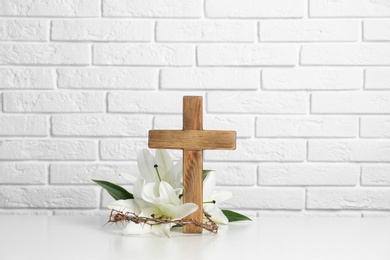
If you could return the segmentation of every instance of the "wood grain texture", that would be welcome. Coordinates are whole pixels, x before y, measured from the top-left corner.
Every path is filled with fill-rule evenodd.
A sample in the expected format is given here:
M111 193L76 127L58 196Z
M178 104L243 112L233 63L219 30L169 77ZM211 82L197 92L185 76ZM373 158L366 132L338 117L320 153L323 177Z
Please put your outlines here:
M203 219L203 183L202 179L203 163L203 151L190 151L184 150L183 173L183 199L184 203L194 203L198 205L198 210L187 217L188 219L192 219L202 223ZM188 233L202 233L202 228L194 226L183 226L183 232Z
M202 97L200 96L184 96L183 99L183 130L203 130L203 118L202 114L203 112Z
M183 152L183 199L184 203L194 203L198 205L198 210L186 218L193 219L198 222L203 222L203 183L202 179L203 163L203 152L200 148L195 151L194 149L183 147L184 151ZM183 99L183 129L182 133L185 133L182 139L185 139L180 141L182 146L186 146L185 143L192 139L186 133L190 131L194 133L202 132L203 128L203 110L202 97L186 96ZM183 233L202 233L202 228L194 226L183 226ZM192 141L196 141L198 140L193 138Z
M149 148L156 148L163 147L166 149L176 149L199 150L230 150L235 149L236 141L236 132L234 131L201 130L152 130L149 133Z

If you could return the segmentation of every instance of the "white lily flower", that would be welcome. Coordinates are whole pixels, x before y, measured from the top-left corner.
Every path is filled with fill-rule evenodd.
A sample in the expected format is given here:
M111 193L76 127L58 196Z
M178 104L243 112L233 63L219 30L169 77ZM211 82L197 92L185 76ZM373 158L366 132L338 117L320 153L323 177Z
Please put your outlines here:
M147 183L146 180L138 180L134 186L134 194L135 200L142 210L138 216L152 218L160 218L171 220L176 220L181 219L196 211L198 207L195 203L190 203L181 204L181 202L172 186L168 183L164 181L158 182L151 182ZM158 225L153 225L150 229L147 227L142 228L142 233L152 232L157 235L164 235L169 237L172 224L160 224ZM132 225L126 227L125 233L134 234L139 231L139 227Z
M111 183L98 180L92 180L109 192L115 199L123 197L133 197L132 199L118 200L108 204L108 208L112 210L109 222L116 223L121 223L128 222L121 234L125 235L146 234L151 233L158 236L165 236L170 237L170 230L176 224L183 224L184 218L198 210L198 205L191 203L184 203L180 197L183 191L182 182L183 159L175 164L166 150L157 149L154 157L148 150L144 149L139 152L137 158L139 173L121 173L120 175L131 182L134 182L132 196L124 191L122 187ZM234 195L230 192L226 191L215 191L216 183L216 177L214 171L209 171L203 182L203 209L208 215L204 217L204 221L203 225L198 225L201 223L191 223L197 226L201 226L212 233L217 233L217 224L228 224L229 220L220 208L221 203ZM236 217L233 221L246 220L250 218L232 212L231 214ZM210 218L214 223L209 223Z
M171 220L176 220L181 219L196 211L198 208L196 204L191 203L181 204L180 200L172 187L169 183L163 181L158 183L155 182L147 183L143 180L137 181L144 187L139 187L138 191L140 191L141 198L124 200L118 200L113 202L108 205L108 208L124 213L134 213L141 217L156 218L160 218ZM125 235L134 234L144 234L152 232L156 235L160 236L164 235L170 237L170 230L173 224L160 224L151 226L147 225L137 224L130 222L121 233Z
M128 200L118 200L108 205L110 209L113 209L124 213L129 212L134 213L140 217L154 218L156 219L160 218L168 220L178 220L183 218L194 212L199 208L195 203L187 203L183 204L179 198L182 188L181 177L182 179L182 160L175 164L174 163L166 150L156 150L155 157L147 150L143 148L138 155L137 159L140 178L135 181L133 188L133 193L134 199ZM166 224L147 225L137 224L130 222L122 232L124 234L143 234L152 232L157 235L161 235L170 236L170 229L174 225L170 223ZM122 174L122 177L134 179L134 175Z
M216 177L214 172L209 172L203 182L203 207L204 211L211 215L211 219L215 222L219 224L228 224L228 219L219 208L219 205L224 201L229 199L234 195L230 192L226 191L215 191L216 181Z

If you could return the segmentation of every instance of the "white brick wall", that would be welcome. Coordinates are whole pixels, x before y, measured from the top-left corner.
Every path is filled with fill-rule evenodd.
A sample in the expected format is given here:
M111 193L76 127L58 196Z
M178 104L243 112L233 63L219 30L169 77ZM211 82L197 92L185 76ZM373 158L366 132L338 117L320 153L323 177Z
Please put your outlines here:
M52 31L51 38L54 41L122 41L145 42L150 42L152 38L152 22L146 21L123 21L119 20L105 21L97 19L91 20L57 20L53 21L51 27Z
M298 55L298 48L294 45L276 44L278 45L260 44L244 44L242 45L199 45L197 48L197 60L199 66L293 66L297 63Z
M183 21L162 21L156 23L156 41L161 42L254 42L256 37L255 30L256 32L256 23L251 21L187 21L183 22Z
M158 0L66 0L50 1L28 0L0 0L0 214L97 215L104 213L110 197L89 179L104 179L131 187L119 174L137 172L136 153L147 146L148 129L181 129L182 95L199 95L204 97L204 129L235 129L238 137L236 151L205 151L205 168L217 170L219 189L232 190L236 196L223 205L252 216L325 216L372 217L390 216L390 2L363 0ZM174 158L180 158L180 151L171 151Z
M150 90L158 88L158 76L159 70L154 68L117 68L74 68L58 69L57 72L58 88L71 89L131 89L133 90L138 89L145 90L150 89Z
M205 5L206 17L215 18L299 18L303 17L305 11L304 0L281 0L267 1L245 0L240 1L230 0L206 0Z
M121 44L96 44L93 49L94 56L93 57L94 60L93 65L126 65L149 66L189 66L194 65L195 55L194 47L189 45L184 45L174 44L170 45L150 44L149 45L145 44L141 45L135 44Z
M360 26L358 21L340 20L264 20L259 23L259 36L261 41L270 42L300 42L343 41L341 42L356 41L359 39L359 28Z
M0 89L54 89L55 87L54 70L49 69L35 68L30 68L26 67L22 68L12 67L0 67Z
M282 69L284 68L276 69L266 69L262 70L262 88L266 90L358 90L362 88L363 84L363 75L361 69L347 69L339 68L335 69L331 68L302 68L295 67L297 68Z
M99 10L100 4L100 0L67 0L53 1L45 2L37 0L15 0L11 1L5 0L0 0L0 14L6 16L27 17L44 17L48 16L51 17L55 16L60 17L86 17L99 16L100 14Z
M0 45L0 64L3 65L87 65L90 59L89 46L85 44L50 44L44 43L40 44L34 43L26 44L28 43L18 43L14 44L4 43Z

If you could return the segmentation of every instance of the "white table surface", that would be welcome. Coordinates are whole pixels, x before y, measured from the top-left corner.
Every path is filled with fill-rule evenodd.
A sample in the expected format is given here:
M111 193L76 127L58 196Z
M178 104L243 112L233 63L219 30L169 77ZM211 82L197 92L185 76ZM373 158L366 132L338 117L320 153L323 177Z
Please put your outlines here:
M120 235L121 228L114 225L102 227L108 218L81 216L83 217L55 216L0 216L0 260L11 260L77 259L90 260L111 259L115 260L148 259L236 259L290 259L325 259L329 260L340 259L364 259L375 260L390 259L390 219L368 218L359 219L347 218L261 218L249 223L231 223L228 228L220 230L219 235L207 234L200 235L192 234L183 234L177 231L173 232L171 238L156 237L151 235L133 236L124 236Z

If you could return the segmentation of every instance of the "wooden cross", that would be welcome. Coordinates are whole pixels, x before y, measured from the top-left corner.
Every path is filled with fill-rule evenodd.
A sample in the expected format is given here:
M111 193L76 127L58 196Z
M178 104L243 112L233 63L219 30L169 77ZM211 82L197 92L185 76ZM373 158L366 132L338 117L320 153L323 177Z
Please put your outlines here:
M198 205L197 211L188 216L188 219L192 219L200 223L203 221L203 182L202 178L203 166L203 150L234 150L236 146L236 131L230 131L203 130L202 103L202 96L183 96L183 130L153 130L149 131L149 140L148 145L150 148L183 149L183 199L184 203L194 203ZM183 233L202 233L202 228L192 225L188 225L183 228Z

